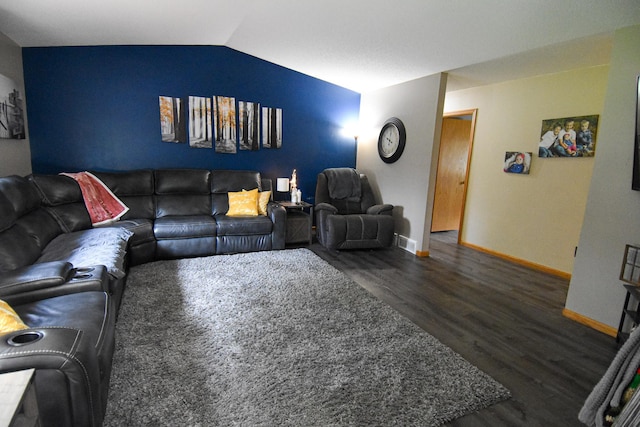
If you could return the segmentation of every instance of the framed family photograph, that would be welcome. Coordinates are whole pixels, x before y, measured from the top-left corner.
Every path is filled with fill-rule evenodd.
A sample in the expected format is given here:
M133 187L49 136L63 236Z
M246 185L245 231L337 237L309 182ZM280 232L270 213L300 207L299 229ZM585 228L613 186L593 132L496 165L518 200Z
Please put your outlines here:
M528 152L506 151L505 156L503 170L504 172L508 173L525 174L529 174L530 169L531 165L532 153Z
M575 158L578 157L594 157L596 148L596 139L599 115L590 115L588 116L577 116L543 120L541 130L538 155L542 158L559 157Z

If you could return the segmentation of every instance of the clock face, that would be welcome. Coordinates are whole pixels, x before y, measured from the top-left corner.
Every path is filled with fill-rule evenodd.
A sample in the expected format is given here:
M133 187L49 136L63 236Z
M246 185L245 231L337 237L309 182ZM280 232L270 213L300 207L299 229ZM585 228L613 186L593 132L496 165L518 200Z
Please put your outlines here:
M397 128L393 125L385 128L381 135L382 140L381 145L382 155L386 158L391 157L396 151L399 145L399 132Z
M399 159L404 149L406 137L406 133L403 123L398 119L394 117L386 121L380 132L378 142L378 152L381 159L386 163L392 163Z

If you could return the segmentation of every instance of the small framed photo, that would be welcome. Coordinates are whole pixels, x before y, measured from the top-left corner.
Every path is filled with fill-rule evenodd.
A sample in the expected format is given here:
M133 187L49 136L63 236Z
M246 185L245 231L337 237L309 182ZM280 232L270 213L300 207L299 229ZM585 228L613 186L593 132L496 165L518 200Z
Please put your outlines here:
M505 156L503 169L505 173L528 174L531 166L532 152L528 152L506 151Z

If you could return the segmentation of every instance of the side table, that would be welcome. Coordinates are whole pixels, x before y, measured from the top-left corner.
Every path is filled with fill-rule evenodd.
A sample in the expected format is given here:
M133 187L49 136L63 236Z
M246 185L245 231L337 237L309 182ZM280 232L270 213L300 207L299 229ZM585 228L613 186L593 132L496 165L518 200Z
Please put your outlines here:
M287 213L285 243L290 244L308 242L308 245L312 243L313 206L312 204L305 202L294 203L289 201L278 201L278 203L286 209Z
M12 427L15 426L39 426L40 424L35 391L33 380L35 369L25 370L0 374L0 425Z

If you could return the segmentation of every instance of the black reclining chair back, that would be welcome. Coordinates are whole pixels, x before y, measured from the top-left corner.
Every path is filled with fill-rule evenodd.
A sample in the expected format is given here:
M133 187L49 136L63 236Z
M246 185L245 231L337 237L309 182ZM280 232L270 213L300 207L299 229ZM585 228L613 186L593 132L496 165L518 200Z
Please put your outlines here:
M317 238L322 245L332 250L378 248L390 246L393 242L394 224L392 214L393 206L389 204L382 204L377 201L366 176L351 168L332 168L323 170L317 178L315 201L316 224Z

